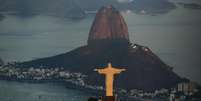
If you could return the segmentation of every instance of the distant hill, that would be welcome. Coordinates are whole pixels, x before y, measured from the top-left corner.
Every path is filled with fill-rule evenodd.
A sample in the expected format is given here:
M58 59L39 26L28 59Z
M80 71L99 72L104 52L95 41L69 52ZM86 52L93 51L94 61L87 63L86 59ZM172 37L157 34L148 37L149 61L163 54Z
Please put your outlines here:
M4 19L6 17L2 14L0 14L0 21Z
M146 11L147 14L157 14L166 13L176 8L175 4L166 0L84 0L84 3L83 0L75 0L78 2L76 2L82 9L87 10L97 10L101 7L105 5L109 5L111 4L116 8L119 10L130 10L136 13L141 13L141 11Z
M84 12L79 6L74 3L74 0L0 0L0 12L4 12L10 14L18 15L23 16L41 15L47 15L63 17L74 18L81 18L85 16Z
M137 13L146 12L146 14L157 14L166 13L177 7L172 3L167 0L0 0L0 13L12 14L17 15L23 16L42 15L48 15L64 17L75 18L81 18L85 17L85 12L88 11L96 11L101 7L105 5L109 5L111 4L115 6L118 9L123 11L130 10Z
M115 86L119 88L130 89L141 89L147 91L152 91L157 89L166 88L170 88L185 80L172 71L173 68L166 64L147 47L136 44L130 43L128 35L128 29L126 24L123 18L117 10L111 6L106 7L102 7L98 12L91 28L87 45L78 48L69 52L58 55L51 57L43 58L25 62L16 64L16 66L22 68L30 68L28 67L41 68L62 67L69 71L76 72L80 72L86 75L85 83L92 85L104 85L104 78L97 73L93 71L95 67L96 68L102 68L107 65L108 61L112 63L114 67L118 67L125 68L127 71L118 76L116 80ZM115 33L117 29L119 33Z
M154 14L161 14L166 13L176 8L176 5L168 0L133 0L133 2L132 2L134 9L133 7L133 11L137 12L135 13L139 13Z
M180 5L184 7L184 8L191 9L201 9L201 5L196 3L177 3Z
M4 63L2 59L0 57L0 66L4 65Z

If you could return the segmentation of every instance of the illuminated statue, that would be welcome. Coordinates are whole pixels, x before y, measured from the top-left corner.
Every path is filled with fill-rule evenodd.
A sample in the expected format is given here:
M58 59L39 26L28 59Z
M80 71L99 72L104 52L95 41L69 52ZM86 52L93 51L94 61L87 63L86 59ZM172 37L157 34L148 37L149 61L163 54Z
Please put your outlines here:
M108 63L108 67L107 67L103 69L94 69L94 71L98 71L99 74L102 74L106 76L105 84L106 86L106 96L113 96L113 85L114 75L117 74L122 73L120 72L125 71L125 69L121 69L115 68L112 67L111 63Z

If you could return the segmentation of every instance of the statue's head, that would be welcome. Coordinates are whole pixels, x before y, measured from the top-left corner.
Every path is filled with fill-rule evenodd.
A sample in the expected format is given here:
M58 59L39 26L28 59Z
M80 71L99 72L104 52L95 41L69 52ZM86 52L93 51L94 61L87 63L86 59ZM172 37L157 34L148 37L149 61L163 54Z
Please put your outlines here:
M108 67L111 68L112 68L112 64L110 63L108 63Z

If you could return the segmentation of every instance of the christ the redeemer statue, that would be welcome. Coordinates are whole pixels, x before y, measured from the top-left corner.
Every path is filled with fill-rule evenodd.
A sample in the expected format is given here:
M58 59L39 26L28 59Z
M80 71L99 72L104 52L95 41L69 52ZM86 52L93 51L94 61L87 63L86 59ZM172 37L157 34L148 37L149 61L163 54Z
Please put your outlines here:
M94 69L94 71L98 71L99 74L101 74L105 75L106 79L105 81L106 91L106 96L113 96L113 85L114 75L117 74L122 73L120 72L125 71L125 69L121 69L115 68L112 67L111 63L108 63L108 67L107 67L103 69Z

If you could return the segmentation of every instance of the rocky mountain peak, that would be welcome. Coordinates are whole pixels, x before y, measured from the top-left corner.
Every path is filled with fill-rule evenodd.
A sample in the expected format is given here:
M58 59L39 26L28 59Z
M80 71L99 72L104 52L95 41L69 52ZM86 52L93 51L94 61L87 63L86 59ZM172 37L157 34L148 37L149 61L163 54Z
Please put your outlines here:
M97 42L101 42L106 41L108 42L113 41L125 41L129 42L128 27L119 11L114 8L114 7L110 5L111 6L105 6L100 9L99 9L97 13L94 21L90 30L88 40L88 44L93 44Z

